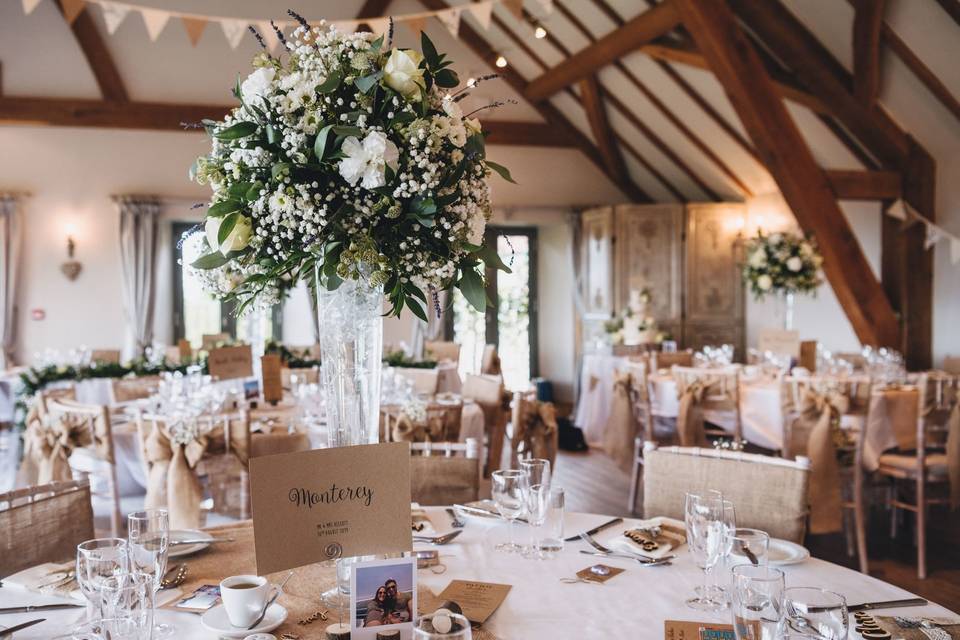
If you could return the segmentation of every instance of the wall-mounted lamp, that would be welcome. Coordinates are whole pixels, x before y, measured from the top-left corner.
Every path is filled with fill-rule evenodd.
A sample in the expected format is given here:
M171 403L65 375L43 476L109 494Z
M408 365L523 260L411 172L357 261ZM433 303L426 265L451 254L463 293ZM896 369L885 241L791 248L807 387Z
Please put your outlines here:
M78 277L82 270L82 264L78 261L74 259L76 245L72 235L67 235L67 252L68 260L61 264L60 268L62 273L66 276L68 280L73 281Z

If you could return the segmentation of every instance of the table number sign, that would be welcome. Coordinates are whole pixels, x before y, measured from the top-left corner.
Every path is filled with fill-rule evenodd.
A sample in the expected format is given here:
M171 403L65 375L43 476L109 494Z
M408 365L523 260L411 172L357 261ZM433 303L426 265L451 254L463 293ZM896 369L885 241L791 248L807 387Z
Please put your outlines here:
M250 346L242 345L241 346L217 348L210 350L208 358L208 370L210 375L221 380L250 377L253 371L252 362L252 351Z
M191 361L193 357L193 351L190 342L186 339L180 339L177 344L180 361L180 363L187 363Z
M282 375L282 364L280 356L276 354L269 354L261 357L261 366L263 385L263 393L264 401L275 405L283 399Z
M768 351L775 354L784 355L794 358L799 358L800 354L800 340L798 331L767 328L761 329L758 341L758 350L762 353Z
M410 521L410 456L408 443L388 443L325 449L258 457L250 459L250 479L257 571L261 575L335 558L409 551L412 547Z

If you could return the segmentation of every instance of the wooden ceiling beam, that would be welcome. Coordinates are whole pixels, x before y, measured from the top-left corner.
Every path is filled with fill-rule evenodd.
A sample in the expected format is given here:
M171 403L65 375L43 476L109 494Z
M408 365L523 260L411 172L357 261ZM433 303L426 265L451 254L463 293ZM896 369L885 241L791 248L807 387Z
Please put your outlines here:
M590 75L639 48L643 45L667 33L676 27L679 22L679 18L673 5L673 0L665 0L627 22L621 27L575 54L530 82L524 94L531 102L539 102Z
M665 39L642 46L639 51L661 61L679 63L709 71L710 67L703 55L694 47L688 44L677 43ZM768 68L767 70L780 94L787 99L807 107L816 113L829 114L829 107L821 100L811 93L802 88L780 71Z
M867 107L871 107L876 103L880 89L880 43L885 5L885 0L853 0L855 11L852 40L853 46L853 87L855 96Z
M802 228L816 236L825 259L823 269L857 335L864 344L895 346L899 344L900 327L886 294L874 275L850 226L839 207L829 184L781 99L756 51L738 24L726 1L676 0L683 21L729 96L740 118Z
M392 0L366 0L356 14L356 18L359 20L366 18L376 18L384 16ZM364 31L371 31L370 25L366 23L360 23L357 30Z
M901 175L898 171L826 170L825 174L831 188L838 199L845 200L883 200L900 198L902 193L902 184Z
M205 118L220 119L231 110L232 106L133 102L122 103L97 100L74 100L50 98L0 97L0 124L21 124L171 131L185 131L184 123L195 123ZM573 147L574 143L555 128L542 123L494 120L484 120L482 124L487 136L486 140L488 145L513 146Z
M633 202L642 203L653 203L653 198L634 183L632 179L618 180L608 172L601 155L590 139L578 130L575 125L554 106L546 101L531 105L547 123L567 138L578 148ZM494 65L500 54L475 30L463 21L460 26L459 39L516 91L523 96L528 83L517 71L510 67L499 68ZM450 7L445 0L419 0L428 10L441 10Z
M960 0L935 0L941 7L953 20L960 27Z
M679 202L688 202L687 197L652 163L641 154L634 144L619 133L615 133L617 139L620 145L669 192Z
M934 72L928 68L925 64L896 33L887 23L883 23L881 29L883 41L890 48L933 95L956 119L960 121L960 102L950 91Z
M601 96L601 90L595 76L589 76L579 81L580 93L581 98L593 136L609 173L623 179L628 175L623 159L612 132Z
M120 102L127 102L129 98L122 79L106 44L99 32L90 13L84 7L77 16L70 26L77 42L91 69L104 100ZM55 4L63 15L64 8L61 0L56 0Z

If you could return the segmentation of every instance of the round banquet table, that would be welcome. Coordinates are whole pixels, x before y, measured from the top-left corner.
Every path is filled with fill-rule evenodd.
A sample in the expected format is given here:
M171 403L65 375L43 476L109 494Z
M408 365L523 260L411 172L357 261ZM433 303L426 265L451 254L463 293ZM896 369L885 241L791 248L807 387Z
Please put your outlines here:
M469 519L463 532L453 543L437 548L447 571L438 575L425 568L417 571L421 600L426 588L437 595L453 578L513 585L505 600L483 626L486 638L571 640L621 638L660 640L664 637L664 620L679 620L730 623L730 612L704 613L688 609L684 604L702 575L683 547L673 565L647 568L629 560L597 558L579 553L586 543L569 543L557 557L547 560L529 560L492 550L492 545L505 536L505 523L487 520ZM876 579L821 560L813 559L785 568L787 586L819 586L839 592L851 603L908 598L913 594ZM188 593L201 584L215 584L225 576L223 572L250 573L254 570L253 535L249 521L212 529L217 534L235 536L236 542L221 544L184 560L188 563L188 581L181 587ZM313 565L296 569L280 601L289 610L289 618L274 634L291 631L303 640L323 638L323 622L302 626L296 622L317 610L317 596L332 584L333 570L330 566ZM17 634L17 639L49 638L67 629L83 615L76 611L55 610L42 613L3 615L2 623L9 626L42 616L48 620ZM217 636L202 628L198 615L161 610L159 620L176 625L178 640L211 640ZM626 570L605 584L564 584L559 581L599 561ZM0 590L0 607L60 602L57 598L28 593L6 583ZM565 517L565 534L572 535L608 520L606 516L572 513ZM936 603L922 607L882 610L881 615L956 617ZM426 508L436 532L450 530L449 519L441 507ZM624 528L614 527L596 536L601 542L621 534ZM275 581L285 575L286 571L269 576ZM518 526L518 539L526 533ZM635 521L627 520L623 526L632 526Z

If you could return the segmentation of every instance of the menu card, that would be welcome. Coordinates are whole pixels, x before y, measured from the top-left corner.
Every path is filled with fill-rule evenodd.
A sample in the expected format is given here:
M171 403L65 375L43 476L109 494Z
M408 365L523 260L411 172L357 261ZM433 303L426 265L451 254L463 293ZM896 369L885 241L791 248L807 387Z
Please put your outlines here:
M410 524L410 455L408 442L344 447L256 457L250 460L250 479L257 571L261 575L335 558L409 551L412 547Z
M192 360L193 354L192 348L190 342L186 339L180 339L178 342L178 348L180 363L190 362Z
M282 377L282 364L280 356L276 354L269 354L261 357L261 368L263 384L263 393L264 401L273 404L275 404L282 400L283 396Z
M252 351L250 346L240 346L217 348L210 350L208 358L208 370L210 375L221 380L248 377L252 375Z
M797 359L800 355L800 340L798 331L769 328L761 329L758 341L758 349L761 353L768 351L775 354L784 355Z
M442 600L452 600L461 606L464 616L473 623L482 624L490 617L504 600L511 589L511 585L460 580L453 580L437 597Z

